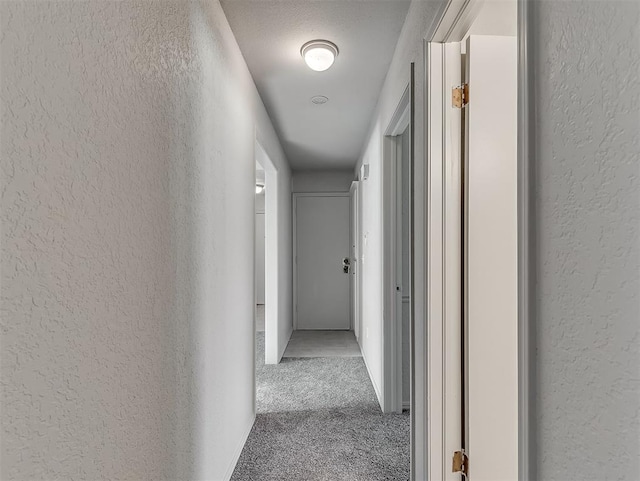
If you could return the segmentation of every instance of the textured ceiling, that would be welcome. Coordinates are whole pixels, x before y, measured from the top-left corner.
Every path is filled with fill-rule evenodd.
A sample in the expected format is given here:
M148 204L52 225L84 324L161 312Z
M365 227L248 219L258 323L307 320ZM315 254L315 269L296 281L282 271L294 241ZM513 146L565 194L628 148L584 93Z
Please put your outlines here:
M262 98L274 124L293 170L346 169L354 167L366 137L381 88L385 77L411 0L222 0L221 3ZM340 52L333 66L325 72L315 72L308 68L300 55L300 48L307 41L318 38L329 40L337 44ZM329 97L329 102L322 105L314 105L310 98L317 95Z

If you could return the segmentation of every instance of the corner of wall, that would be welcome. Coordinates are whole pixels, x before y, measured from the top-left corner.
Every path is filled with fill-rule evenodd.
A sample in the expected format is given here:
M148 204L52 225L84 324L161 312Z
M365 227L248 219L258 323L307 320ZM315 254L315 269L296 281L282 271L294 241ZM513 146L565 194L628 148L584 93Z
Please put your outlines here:
M242 432L240 437L235 447L229 462L229 464L224 476L223 480L228 481L230 480L240 457L245 444L250 434L254 424L256 416L255 417L255 412L251 420Z

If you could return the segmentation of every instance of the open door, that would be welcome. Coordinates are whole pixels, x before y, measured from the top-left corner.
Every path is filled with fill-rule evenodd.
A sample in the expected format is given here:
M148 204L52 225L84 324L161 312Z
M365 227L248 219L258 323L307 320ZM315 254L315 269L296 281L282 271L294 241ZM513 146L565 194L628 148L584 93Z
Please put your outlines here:
M358 197L359 181L353 181L350 187L350 204L351 208L350 227L350 238L351 246L350 255L351 259L350 274L351 312L351 326L358 340L360 336L359 309L359 298L358 283L359 267L358 263L359 239L358 224L359 226Z
M518 347L517 195L517 37L471 35L466 42L466 64L465 151L465 241L466 395L467 408L466 425L466 450L469 460L468 477L474 481L518 480Z

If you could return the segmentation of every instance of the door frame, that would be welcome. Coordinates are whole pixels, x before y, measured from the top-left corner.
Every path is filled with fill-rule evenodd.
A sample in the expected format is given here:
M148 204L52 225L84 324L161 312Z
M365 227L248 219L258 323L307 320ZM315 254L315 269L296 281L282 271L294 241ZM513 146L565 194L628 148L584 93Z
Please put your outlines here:
M398 227L402 220L398 215L398 198L397 171L399 159L397 154L398 150L399 138L411 124L411 98L410 85L407 85L385 132L383 139L383 222L383 234L383 334L382 338L383 368L381 407L384 413L402 413L402 318L398 314L399 309L396 286L397 286L398 258L401 252L397 237Z
M482 7L483 0L450 0L433 34L424 40L426 137L427 167L427 294L427 388L429 395L425 400L427 417L428 481L444 480L449 476L452 453L446 448L445 438L455 434L456 427L447 422L447 403L452 394L445 383L447 354L460 340L453 341L446 336L448 325L443 300L443 289L449 277L456 274L447 263L443 238L446 227L446 215L443 211L443 199L448 193L444 168L448 149L446 133L443 127L446 117L445 107L450 101L450 92L445 92L444 76L445 72L444 45L449 42L461 41ZM518 182L518 372L518 448L519 481L535 479L535 399L534 382L535 378L534 269L533 190L530 186L534 176L533 115L532 71L528 67L531 57L530 0L513 0L517 2L518 84L518 154L517 158Z
M293 270L292 274L293 282L292 290L293 304L293 329L297 330L298 326L297 311L297 199L303 197L350 197L350 192L297 192L292 194L292 226L293 242L292 249L293 255L292 262ZM351 304L352 300L351 283L349 279L349 315L350 317L352 308ZM351 208L349 208L349 226L352 222L352 218ZM349 244L349 254L351 250L351 246Z
M287 214L281 211L278 202L278 187L281 175L261 143L257 131L256 134L254 152L255 160L263 169L265 173L265 207L264 211L265 219L265 364L278 364L284 352L285 346L279 345L280 324L284 322L286 309L280 301L279 282L279 245L282 240L279 231L279 223Z

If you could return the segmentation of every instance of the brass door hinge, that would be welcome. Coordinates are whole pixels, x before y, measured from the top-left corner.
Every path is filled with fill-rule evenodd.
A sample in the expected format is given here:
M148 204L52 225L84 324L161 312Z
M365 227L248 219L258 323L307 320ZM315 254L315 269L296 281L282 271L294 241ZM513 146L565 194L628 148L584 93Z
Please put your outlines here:
M469 103L469 88L468 84L464 84L458 87L457 87L452 90L452 103L453 107L458 108L462 108Z
M456 451L453 456L452 471L454 473L460 472L463 476L467 476L468 472L468 456L462 451Z

